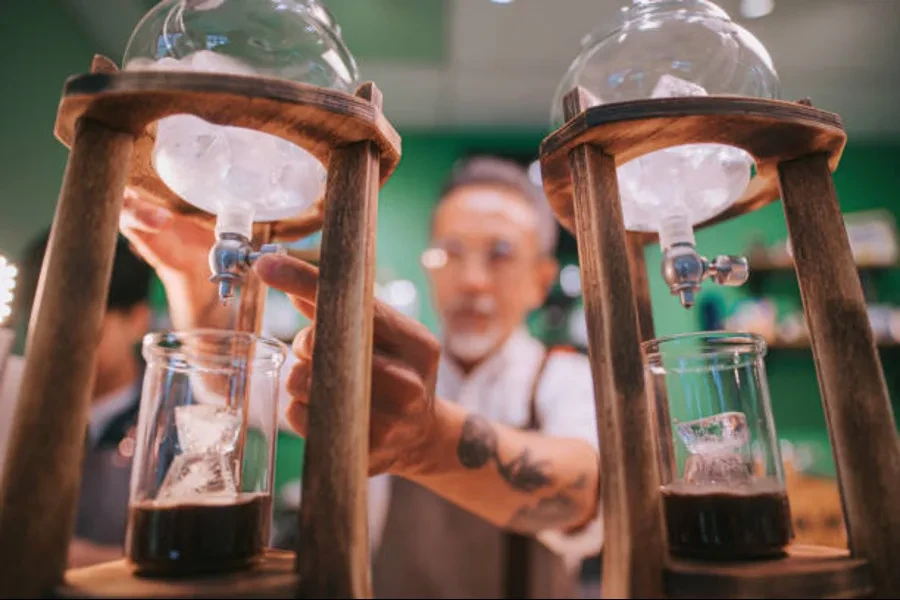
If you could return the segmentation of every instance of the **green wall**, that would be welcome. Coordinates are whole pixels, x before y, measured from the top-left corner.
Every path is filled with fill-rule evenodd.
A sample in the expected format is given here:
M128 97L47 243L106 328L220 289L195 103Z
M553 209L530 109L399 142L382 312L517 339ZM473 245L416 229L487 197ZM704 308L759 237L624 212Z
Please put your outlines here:
M0 10L0 37L3 41L3 50L0 54L0 79L3 83L0 98L0 253L16 257L29 237L51 221L66 159L66 149L52 135L60 95L66 76L89 70L92 53L92 45L73 25L61 2L31 1L3 1Z
M477 132L403 132L403 157L400 167L381 193L378 234L378 259L380 267L390 266L396 276L410 279L426 292L422 305L422 320L433 329L437 327L433 312L428 305L427 286L417 258L426 243L429 212L443 180L456 160L468 152L483 151L525 156L536 154L542 132L481 131ZM833 469L812 356L809 349L771 349L767 358L767 369L778 434L790 441L811 443L816 449L816 470L831 474ZM900 141L858 141L850 140L834 178L842 210L848 212L887 207L900 221ZM787 233L780 202L726 223L696 232L698 248L704 255L744 253L753 237L769 244L785 238ZM660 336L700 329L698 309L686 310L670 295L659 273L661 253L657 245L647 250L647 257L656 330ZM799 293L792 272L771 275L765 294L776 297L781 307L800 307ZM883 349L881 355L896 413L900 415L900 349ZM879 275L878 289L880 301L900 304L900 269ZM698 303L711 294L719 296L728 310L751 293L745 288L736 289L707 285L698 297ZM574 256L560 258L576 260Z
M27 240L51 221L65 165L66 149L51 135L60 93L65 77L88 70L93 47L58 3L15 1L3 3L0 33L7 51L0 54L0 76L5 83L0 105L0 253L16 258ZM378 267L413 281L421 291L422 320L434 330L438 327L429 303L428 289L417 258L427 242L427 218L440 186L455 161L465 154L481 151L530 156L535 155L542 131L475 131L439 132L403 131L403 160L395 176L388 182L381 195L378 230ZM900 141L878 143L851 139L835 179L843 210L851 211L888 206L896 216L900 209ZM768 370L779 431L787 437L823 439L824 423L810 351L778 351L769 354ZM707 254L744 251L751 235L761 233L766 242L782 238L786 232L779 204L696 234L700 251ZM697 311L685 311L668 294L660 277L652 276L651 281L655 318L659 335L698 329ZM898 399L898 356L886 351L882 356L894 400ZM883 298L900 304L900 284L895 273L882 280ZM659 270L659 251L655 248L648 250L649 269L654 276ZM713 289L730 304L747 291ZM789 281L781 283L787 301L800 302Z

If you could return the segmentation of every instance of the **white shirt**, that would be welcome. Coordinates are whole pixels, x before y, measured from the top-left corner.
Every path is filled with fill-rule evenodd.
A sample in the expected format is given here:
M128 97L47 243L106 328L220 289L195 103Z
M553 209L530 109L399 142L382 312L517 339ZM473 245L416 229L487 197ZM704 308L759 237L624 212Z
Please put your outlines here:
M442 357L437 376L437 395L445 400L454 402L489 419L516 427L527 426L533 382L544 353L542 344L521 328L513 333L501 349L466 376L452 363ZM535 400L538 424L542 433L552 436L584 439L599 451L592 378L589 362L584 355L572 353L552 353L538 386ZM599 552L603 541L602 509L598 509L596 517L588 526L573 535L559 531L544 531L536 537L550 549L561 556L570 569L576 569L582 560ZM379 546L388 513L391 476L381 475L370 479L369 494L369 528L373 550Z

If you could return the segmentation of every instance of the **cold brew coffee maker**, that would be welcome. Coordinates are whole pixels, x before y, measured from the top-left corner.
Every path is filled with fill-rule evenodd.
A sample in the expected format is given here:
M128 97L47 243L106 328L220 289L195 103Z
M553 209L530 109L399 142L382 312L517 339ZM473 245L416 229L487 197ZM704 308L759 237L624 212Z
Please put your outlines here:
M400 162L400 138L382 113L382 94L372 82L359 84L357 67L332 17L318 0L163 0L136 26L120 68L108 58L96 56L89 74L72 77L65 83L54 132L70 151L27 342L24 378L0 493L0 597L302 597L363 598L371 596L366 528L367 435L371 370L375 233L378 191ZM67 572L66 556L74 522L97 336L105 304L118 225L126 184L150 200L197 221L210 231L209 286L236 311L234 328L153 333L143 343L148 363L139 418L125 559ZM296 553L268 549L278 378L287 350L281 344L259 336L265 289L250 267L259 256L317 231L322 231L311 387L302 502Z
M138 575L161 577L226 573L258 564L264 557L270 534L280 372L288 352L284 343L259 337L254 333L223 330L194 330L186 332L163 332L146 335L142 350L146 363L130 491L125 551L127 560Z
M778 99L780 86L775 67L763 44L708 0L634 0L622 10L620 23L588 36L557 90L552 117L554 131L542 142L540 162L544 189L560 223L577 237L600 440L604 515L603 596L622 598L673 597L892 597L900 593L900 573L893 564L900 552L900 447L880 362L832 180L847 138L838 115L813 108L808 100L790 102ZM764 344L744 333L702 332L660 339L654 333L648 278L662 276L677 303L689 310L703 285L742 285L751 267L743 257L717 256L695 244L694 231L759 208L781 198L836 464L850 542L848 552L791 545L790 514L764 370ZM661 273L647 273L644 247L658 243L663 253Z
M656 402L666 402L655 410L668 413L673 431L674 462L660 463L661 491L669 551L672 555L709 560L739 560L782 556L793 536L792 524L779 446L771 409L764 361L766 342L756 335L725 332L705 332L679 335L649 341L644 343L649 384L665 393L656 394Z

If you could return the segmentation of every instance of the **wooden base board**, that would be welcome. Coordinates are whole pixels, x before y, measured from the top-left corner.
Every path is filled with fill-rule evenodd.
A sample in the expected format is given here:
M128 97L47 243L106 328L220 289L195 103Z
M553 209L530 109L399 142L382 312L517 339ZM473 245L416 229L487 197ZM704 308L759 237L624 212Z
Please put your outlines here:
M869 564L863 560L850 558L847 551L828 547L795 545L789 548L787 555L782 559L735 563L719 563L671 559L666 569L665 579L668 598L866 598L874 594Z
M294 566L295 553L269 550L260 564L250 569L212 577L165 579L154 579L136 576L125 559L67 571L64 584L53 593L54 598L279 598L295 598L298 578Z

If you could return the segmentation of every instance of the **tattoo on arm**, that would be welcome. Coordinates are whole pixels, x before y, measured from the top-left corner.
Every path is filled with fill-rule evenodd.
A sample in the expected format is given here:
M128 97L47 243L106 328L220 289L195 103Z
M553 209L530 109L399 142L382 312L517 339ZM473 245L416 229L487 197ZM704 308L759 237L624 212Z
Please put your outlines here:
M526 446L520 454L507 462L502 461L498 453L498 434L488 419L471 413L464 423L457 449L457 455L461 464L468 469L480 469L493 461L496 465L498 472L514 489L529 493L552 486L556 483L549 473L547 461L535 460ZM586 474L582 474L576 480L554 494L539 499L536 505L522 505L509 521L508 528L523 533L533 534L545 529L556 528L570 523L579 511L579 504L569 492L582 490L587 486L588 478Z
M541 498L535 506L523 506L513 515L508 524L508 528L523 533L536 533L542 530L557 527L570 522L578 510L578 504L563 490L551 496Z
M521 491L530 492L549 486L554 482L546 471L547 461L535 460L526 446L518 456L507 462L502 461L498 453L498 436L490 422L485 418L471 413L464 423L457 449L457 456L464 467L471 469L482 468L492 461L496 463L498 472L513 488Z
M576 515L579 509L578 503L565 490L583 490L587 485L587 474L582 474L573 482L564 489L549 497L541 498L535 506L523 505L513 516L506 527L517 532L534 534L546 529L557 528L569 524Z

